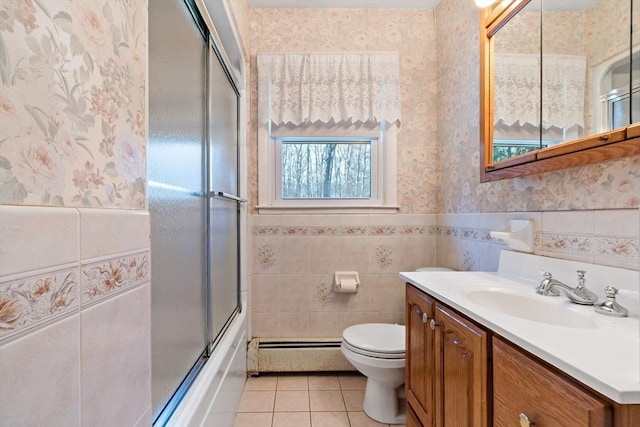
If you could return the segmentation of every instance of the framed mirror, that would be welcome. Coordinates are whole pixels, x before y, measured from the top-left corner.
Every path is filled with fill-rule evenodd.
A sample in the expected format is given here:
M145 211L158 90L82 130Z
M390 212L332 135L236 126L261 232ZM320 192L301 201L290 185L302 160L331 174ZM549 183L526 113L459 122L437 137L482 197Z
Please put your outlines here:
M640 153L640 126L632 125L634 121L640 122L640 58L635 58L633 45L640 43L631 33L632 2L640 4L640 0L504 0L481 12L480 69L481 182L485 182L599 162Z

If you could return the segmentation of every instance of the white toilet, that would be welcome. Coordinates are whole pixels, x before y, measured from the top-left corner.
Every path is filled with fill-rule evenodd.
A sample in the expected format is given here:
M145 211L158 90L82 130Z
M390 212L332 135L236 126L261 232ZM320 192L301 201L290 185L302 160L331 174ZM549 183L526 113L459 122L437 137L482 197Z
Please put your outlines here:
M405 326L395 324L369 323L350 326L343 331L341 346L342 352L348 361L360 372L367 377L367 381L363 405L365 413L371 418L379 422L389 424L405 424L406 417L403 386L405 377Z

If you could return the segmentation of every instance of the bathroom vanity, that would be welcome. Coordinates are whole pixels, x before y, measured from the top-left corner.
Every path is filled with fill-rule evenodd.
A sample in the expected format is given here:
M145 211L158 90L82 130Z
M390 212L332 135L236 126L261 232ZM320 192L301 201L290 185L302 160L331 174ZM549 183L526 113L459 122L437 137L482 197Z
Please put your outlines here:
M595 426L640 427L640 332L637 302L633 297L638 285L638 272L504 251L498 273L466 272L422 272L400 273L406 283L406 366L407 426L502 426L570 427ZM570 303L564 296L552 297L537 295L535 289L540 270L546 267L566 278L563 282L573 284L568 272L583 269L587 271L587 287L603 297L603 284L624 287L629 298L620 298L620 302L630 305L630 315L622 319L596 314L594 308ZM600 283L605 278L611 282Z

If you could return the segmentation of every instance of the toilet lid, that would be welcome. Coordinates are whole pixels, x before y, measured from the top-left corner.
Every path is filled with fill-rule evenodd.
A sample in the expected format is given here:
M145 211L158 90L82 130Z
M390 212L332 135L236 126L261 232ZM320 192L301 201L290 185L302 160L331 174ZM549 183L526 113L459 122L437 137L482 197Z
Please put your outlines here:
M349 344L354 347L370 352L390 354L405 354L405 327L402 325L378 323L371 323L369 324L361 324L348 327L343 332L343 339Z

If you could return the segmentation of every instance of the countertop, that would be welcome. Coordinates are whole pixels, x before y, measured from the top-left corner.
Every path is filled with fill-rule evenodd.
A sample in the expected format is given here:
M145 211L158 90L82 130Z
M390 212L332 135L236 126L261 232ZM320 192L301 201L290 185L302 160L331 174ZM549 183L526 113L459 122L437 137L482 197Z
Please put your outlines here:
M478 272L402 272L400 277L426 293L554 366L599 393L620 404L640 404L640 322L636 312L625 318L615 318L595 313L592 306L582 306L571 303L565 296L555 297L540 296L535 293L535 284L496 273ZM588 319L589 328L550 325L543 320L528 320L526 310L522 316L508 315L490 308L485 304L472 301L468 296L470 291L499 289L532 298L532 310L536 309L537 302L554 305L553 309L570 310L578 314L578 319Z

